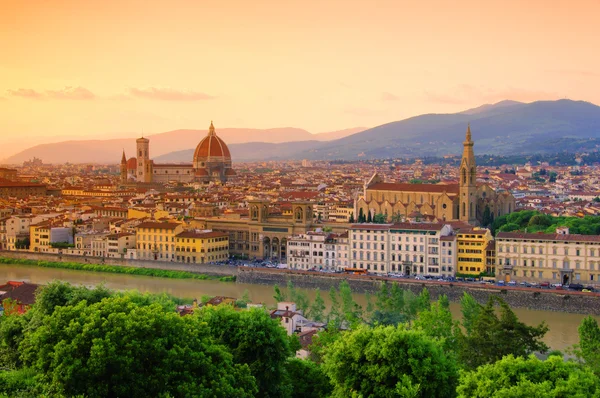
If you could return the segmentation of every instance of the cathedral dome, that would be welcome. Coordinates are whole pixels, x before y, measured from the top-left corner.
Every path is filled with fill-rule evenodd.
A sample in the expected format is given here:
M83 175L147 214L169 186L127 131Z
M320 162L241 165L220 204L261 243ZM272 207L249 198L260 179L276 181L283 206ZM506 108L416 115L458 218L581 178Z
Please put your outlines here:
M194 165L199 161L209 162L220 161L231 161L230 151L224 141L216 135L215 129L211 121L208 135L202 139L196 148L194 155Z
M130 170L136 170L137 168L137 159L133 157L127 161L127 169Z

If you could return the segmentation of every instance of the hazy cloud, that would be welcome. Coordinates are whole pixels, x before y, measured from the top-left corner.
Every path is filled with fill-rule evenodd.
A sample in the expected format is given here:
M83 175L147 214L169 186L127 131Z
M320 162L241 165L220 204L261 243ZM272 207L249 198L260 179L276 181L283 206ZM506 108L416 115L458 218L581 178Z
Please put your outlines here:
M389 92L383 92L381 95L381 100L384 101L397 101L401 99L397 96Z
M39 99L43 98L43 94L32 89L27 89L19 88L21 89L11 90L7 90L8 95L19 97L33 99Z
M12 96L33 99L50 99L73 100L85 100L94 99L95 95L88 89L81 87L75 87L67 86L59 90L47 90L44 92L39 92L35 90L22 88L14 90L7 90L7 93Z
M495 89L480 87L475 87L467 84L463 84L446 93L440 93L425 91L425 96L428 101L433 102L447 104L462 104L485 103L495 103L504 100L513 100L525 102L531 102L541 100L552 100L560 97L557 93L535 90L531 90L509 87L502 89Z
M185 91L167 88L160 88L150 87L145 89L135 88L129 89L130 94L137 97L168 101L193 101L208 100L216 98L216 97L203 93L189 90Z
M95 94L89 90L85 88L81 87L72 87L68 86L60 90L47 90L46 95L50 98L56 99L79 100L89 100L95 98Z

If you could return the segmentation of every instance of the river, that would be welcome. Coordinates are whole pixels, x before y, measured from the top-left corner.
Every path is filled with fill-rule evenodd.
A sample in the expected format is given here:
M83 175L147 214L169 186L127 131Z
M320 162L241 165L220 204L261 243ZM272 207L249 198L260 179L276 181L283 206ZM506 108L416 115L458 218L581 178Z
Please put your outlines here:
M0 264L0 284L10 280L17 281L23 281L39 284L46 284L54 280L61 280L73 284L91 287L102 283L108 288L115 290L137 290L141 292L161 293L165 292L179 297L200 299L203 295L214 296L219 295L240 298L246 289L252 301L264 303L269 306L275 304L273 297L273 287L269 286L204 280L171 279L133 275L102 273L61 269L44 268L32 266L10 265ZM530 325L536 325L543 321L548 324L549 330L544 340L552 349L563 350L578 342L577 328L585 315L531 310L517 308L513 310L521 320ZM451 311L455 317L460 316L460 309L458 303L451 303ZM360 305L366 306L366 296L362 294L355 294L355 299ZM316 294L314 290L304 290L312 301ZM329 304L327 292L321 292L327 306Z

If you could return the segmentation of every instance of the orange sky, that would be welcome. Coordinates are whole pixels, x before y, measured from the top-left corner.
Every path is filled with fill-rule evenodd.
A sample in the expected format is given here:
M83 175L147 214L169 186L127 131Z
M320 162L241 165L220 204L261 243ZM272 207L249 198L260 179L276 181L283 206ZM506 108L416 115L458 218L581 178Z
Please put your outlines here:
M414 1L310 0L128 1L0 0L0 142L53 135L87 137L123 133L154 133L180 128L206 128L212 119L220 127L301 127L315 133L357 126L372 126L427 112L452 112L504 99L527 101L563 98L580 99L600 104L600 23L600 0L459 1L433 0Z

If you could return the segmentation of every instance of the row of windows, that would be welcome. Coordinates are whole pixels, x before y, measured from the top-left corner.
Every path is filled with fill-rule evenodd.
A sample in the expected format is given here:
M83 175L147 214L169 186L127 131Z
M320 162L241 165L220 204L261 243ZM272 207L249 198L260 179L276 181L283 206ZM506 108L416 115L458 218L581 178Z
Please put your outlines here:
M564 247L560 254L569 255L569 253L574 253L575 256L581 256L585 254L583 249L576 248L572 252L569 247ZM498 252L502 252L506 251L508 253L510 252L517 253L519 246L499 245ZM530 247L526 246L522 246L522 253L527 254L536 254L536 247L534 246ZM557 247L552 247L552 255L558 255L559 251ZM537 254L544 254L544 248L541 246L537 248ZM596 256L596 249L589 249L589 256Z

